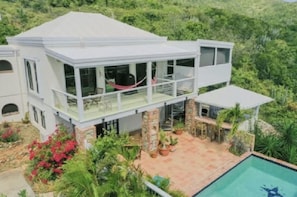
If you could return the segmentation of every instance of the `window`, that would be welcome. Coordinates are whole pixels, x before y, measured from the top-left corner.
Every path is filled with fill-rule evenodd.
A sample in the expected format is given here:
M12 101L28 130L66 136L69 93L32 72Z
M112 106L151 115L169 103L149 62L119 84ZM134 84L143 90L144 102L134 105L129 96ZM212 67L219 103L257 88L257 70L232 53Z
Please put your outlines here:
M28 81L30 89L33 90L34 90L33 83L32 74L31 67L29 62L26 63L27 75Z
M230 49L222 48L218 48L217 51L217 63L215 64L224 64L229 63L230 51Z
M26 60L25 58L25 66L26 70L27 84L29 89L34 92L39 93L38 77L37 72L36 62L32 60Z
M80 69L81 84L82 92L82 96L86 96L97 93L96 92L96 68L83 68L85 69Z
M91 94L95 94L96 92L96 68L83 68L85 69L80 69L81 86L82 92L82 96L87 96ZM70 94L76 95L75 77L74 73L74 69L72 66L65 64L64 65L64 69L66 88L66 92Z
M0 72L11 71L12 71L12 66L10 62L6 60L0 60Z
M65 78L66 88L66 92L70 94L76 95L75 81L74 72L74 68L72 66L65 64L64 65L64 70Z
M40 111L41 123L42 126L45 130L46 128L45 118L44 111Z
M34 120L37 124L38 122L38 117L37 110L35 106L32 106L34 118Z
M194 67L194 59L181 59L179 60L178 61L177 59L176 64L179 66Z
M2 115L6 116L14 114L19 112L18 107L17 105L13 104L9 104L5 105L2 109Z
M133 77L131 76L132 78L129 78L129 65L120 65L118 66L113 66L105 67L105 77L107 80L115 82L116 84L123 85L127 85L134 80L134 84L135 82L135 76L132 80ZM106 89L105 87L106 92L112 92L116 90L106 82ZM139 73L138 71L139 66L136 65L136 71L139 76L144 75L145 77L146 71L147 70L143 69L139 70L144 72L143 73Z
M207 47L201 47L200 65L200 67L214 65L215 61L215 48Z

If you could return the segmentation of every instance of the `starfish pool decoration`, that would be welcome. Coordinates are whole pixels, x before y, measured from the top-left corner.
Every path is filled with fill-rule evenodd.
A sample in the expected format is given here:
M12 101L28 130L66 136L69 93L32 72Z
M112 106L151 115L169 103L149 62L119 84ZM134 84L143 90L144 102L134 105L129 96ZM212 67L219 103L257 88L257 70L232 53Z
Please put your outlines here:
M264 189L267 193L267 197L283 197L283 195L281 195L278 191L278 187L273 187L275 188L270 189L266 187L262 187L262 189Z

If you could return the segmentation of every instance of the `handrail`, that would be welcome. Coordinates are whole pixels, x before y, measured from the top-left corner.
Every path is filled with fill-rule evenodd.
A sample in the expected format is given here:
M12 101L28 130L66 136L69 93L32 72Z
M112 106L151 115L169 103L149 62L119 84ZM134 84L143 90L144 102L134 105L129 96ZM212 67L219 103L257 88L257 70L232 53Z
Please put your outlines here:
M162 197L172 197L171 195L161 189L155 185L147 181L144 181L144 184L151 190L156 194L157 194Z
M113 95L120 94L131 91L135 90L139 90L148 88L150 86L141 86L143 87L138 87L126 90L122 90L114 92L104 93L92 95L86 96L81 98L84 99L91 99L103 96L109 96ZM158 86L172 84L189 80L193 80L195 78L193 77L191 78L185 78L176 80L162 79L159 80L167 81L165 82L154 84L152 84L151 87L156 87ZM76 99L77 99L77 96L72 94L70 94L66 92L61 91L54 88L52 88L52 90L70 97Z

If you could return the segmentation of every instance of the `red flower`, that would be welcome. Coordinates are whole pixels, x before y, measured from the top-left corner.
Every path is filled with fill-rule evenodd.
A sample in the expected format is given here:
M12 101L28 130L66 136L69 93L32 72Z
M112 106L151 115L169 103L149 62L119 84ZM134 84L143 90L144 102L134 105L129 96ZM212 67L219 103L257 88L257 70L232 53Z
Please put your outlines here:
M76 142L74 141L67 141L65 147L64 151L67 153L71 151L75 150L76 146Z
M41 179L41 181L43 184L47 184L48 182L49 181L45 179Z
M36 176L38 174L38 170L37 169L33 169L35 170L32 170L31 174L34 176Z
M53 155L53 157L54 161L58 163L59 162L64 158L63 154L61 154L57 153Z
M29 159L32 160L35 156L35 152L31 150L29 154L30 154Z
M60 168L57 168L53 169L53 173L54 172L58 174L61 174L63 172Z

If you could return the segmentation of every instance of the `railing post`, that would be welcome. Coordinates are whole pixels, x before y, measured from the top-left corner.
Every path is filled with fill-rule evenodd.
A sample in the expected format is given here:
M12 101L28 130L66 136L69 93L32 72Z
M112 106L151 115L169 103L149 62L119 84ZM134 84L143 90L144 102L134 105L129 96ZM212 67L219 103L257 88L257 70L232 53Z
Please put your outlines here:
M117 100L118 110L121 110L121 106L122 108L121 103L121 94L119 91L117 94Z
M178 82L174 81L173 86L173 97L177 97L177 83Z
M82 95L81 82L80 76L80 72L79 68L74 68L75 80L76 92L77 100L78 114L79 120L82 120L84 116L84 108Z
M147 99L148 103L151 103L152 101L152 62L147 62Z

